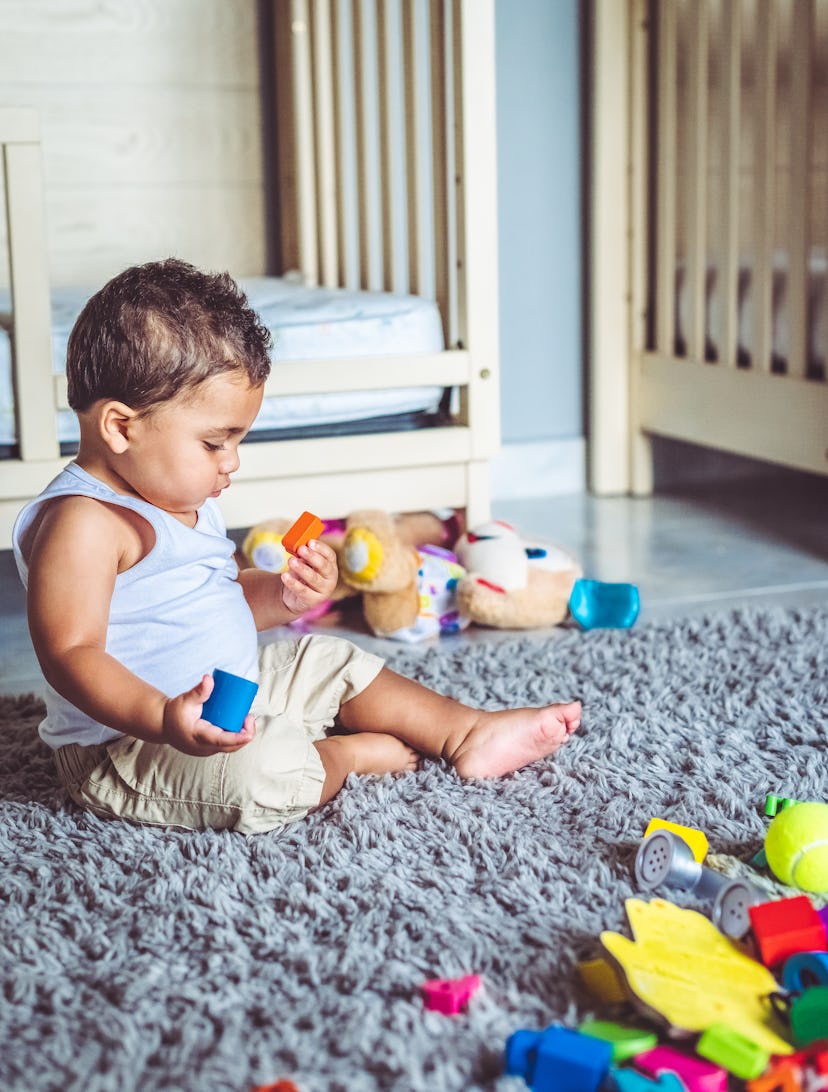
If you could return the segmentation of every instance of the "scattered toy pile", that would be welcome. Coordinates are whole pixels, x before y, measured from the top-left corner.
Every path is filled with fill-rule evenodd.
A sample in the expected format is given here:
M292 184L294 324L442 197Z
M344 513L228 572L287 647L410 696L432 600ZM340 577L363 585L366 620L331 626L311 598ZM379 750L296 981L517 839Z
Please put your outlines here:
M634 863L636 878L645 890L672 887L712 901L709 916L655 897L649 902L632 898L625 903L633 939L611 931L600 934L606 956L578 965L583 983L602 1004L633 1010L632 1022L588 1021L576 1030L555 1025L541 1031L519 1029L508 1039L505 1051L505 1072L522 1077L535 1092L702 1092L727 1092L732 1078L745 1082L748 1092L792 1092L828 1089L828 908L818 909L806 894L769 900L762 886L740 877L729 877L703 864L708 846L704 833L655 818L648 827ZM775 877L815 892L828 892L828 806L768 796L765 813L774 817L766 836L765 851ZM660 1033L669 1037L669 1045L659 1043ZM636 1019L644 1019L646 1027L635 1027Z

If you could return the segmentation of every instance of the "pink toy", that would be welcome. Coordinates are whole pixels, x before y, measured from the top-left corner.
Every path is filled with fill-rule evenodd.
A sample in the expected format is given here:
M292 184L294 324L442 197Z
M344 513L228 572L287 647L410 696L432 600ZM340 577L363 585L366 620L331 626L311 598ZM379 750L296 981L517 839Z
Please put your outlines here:
M480 986L480 976L473 974L458 979L448 980L437 979L426 981L421 987L424 997L424 1004L427 1009L441 1012L445 1014L456 1014L466 1007L471 997Z
M727 1092L728 1080L726 1071L710 1062L686 1054L667 1046L659 1046L636 1056L633 1061L636 1068L650 1076L657 1077L664 1072L676 1073L689 1092Z

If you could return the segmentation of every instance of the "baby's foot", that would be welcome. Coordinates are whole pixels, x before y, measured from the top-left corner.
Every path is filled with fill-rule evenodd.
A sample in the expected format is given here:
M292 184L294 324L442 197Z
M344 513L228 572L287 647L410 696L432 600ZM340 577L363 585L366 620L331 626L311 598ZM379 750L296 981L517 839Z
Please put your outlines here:
M482 712L450 759L460 776L466 778L493 778L512 772L530 763L555 752L580 725L581 702L574 701L540 708L524 708L491 712Z

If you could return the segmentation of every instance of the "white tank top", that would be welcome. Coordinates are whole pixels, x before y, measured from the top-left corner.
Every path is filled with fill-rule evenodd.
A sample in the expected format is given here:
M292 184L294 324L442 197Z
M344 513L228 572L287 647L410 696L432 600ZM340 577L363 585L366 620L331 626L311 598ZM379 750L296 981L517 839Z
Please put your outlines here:
M155 530L155 545L139 563L116 577L107 631L106 650L132 672L172 698L195 686L204 674L220 668L253 680L257 679L257 634L254 620L238 581L233 542L228 538L217 503L209 498L199 512L196 526L192 529L144 500L118 494L72 462L18 515L13 532L13 548L21 580L28 587L28 567L20 545L39 508L53 497L83 495L132 510L145 519ZM38 729L43 740L54 749L72 742L91 746L118 738L123 734L92 719L47 685L46 698L47 716Z

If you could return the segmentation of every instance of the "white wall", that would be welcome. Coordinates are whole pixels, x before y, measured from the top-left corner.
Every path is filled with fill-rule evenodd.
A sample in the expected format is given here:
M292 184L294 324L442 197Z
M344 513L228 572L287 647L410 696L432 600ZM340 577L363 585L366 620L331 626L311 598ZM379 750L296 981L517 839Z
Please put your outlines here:
M0 0L0 103L37 108L41 115L51 278L55 285L82 282L95 286L129 264L173 253L206 267L230 268L236 275L264 271L264 201L255 0L133 0L92 4L85 0Z

